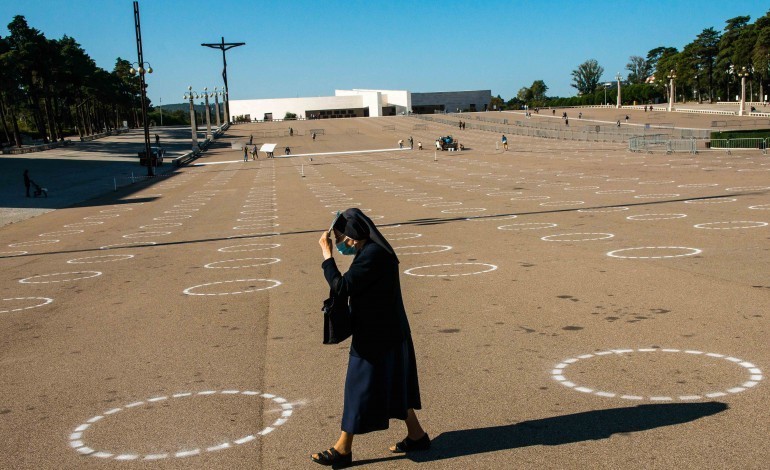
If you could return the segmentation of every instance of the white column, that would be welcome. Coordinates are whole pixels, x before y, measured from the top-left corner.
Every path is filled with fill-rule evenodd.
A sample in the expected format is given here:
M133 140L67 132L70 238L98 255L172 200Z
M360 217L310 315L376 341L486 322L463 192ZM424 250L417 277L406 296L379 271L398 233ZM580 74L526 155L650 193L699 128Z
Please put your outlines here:
M746 75L742 73L741 80L741 100L740 102L738 115L742 117L745 113L745 85Z

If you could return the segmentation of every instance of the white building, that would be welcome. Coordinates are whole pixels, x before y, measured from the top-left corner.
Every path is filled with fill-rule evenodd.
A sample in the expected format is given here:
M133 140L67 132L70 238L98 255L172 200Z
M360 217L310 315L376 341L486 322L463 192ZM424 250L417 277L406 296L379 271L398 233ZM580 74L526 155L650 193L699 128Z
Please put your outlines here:
M457 92L413 93L406 90L380 90L355 89L351 90L335 90L335 96L244 100L230 100L230 113L233 119L240 117L245 120L254 121L282 119L289 113L295 114L300 119L314 118L319 119L335 118L392 116L410 112L434 112L446 111L453 112L457 109L473 111L486 110L491 98L491 90ZM413 109L412 102L414 98L419 104L418 109Z

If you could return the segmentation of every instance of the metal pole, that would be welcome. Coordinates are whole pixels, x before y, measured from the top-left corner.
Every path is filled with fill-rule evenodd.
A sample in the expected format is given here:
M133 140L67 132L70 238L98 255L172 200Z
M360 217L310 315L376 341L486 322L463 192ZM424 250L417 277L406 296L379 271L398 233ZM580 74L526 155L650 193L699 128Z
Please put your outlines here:
M217 128L221 127L220 117L219 104L218 97L220 92L216 91L215 92L215 106L216 120L216 124Z
M140 81L141 101L142 116L144 131L145 154L148 161L147 167L148 171L147 176L154 176L153 167L153 162L150 145L149 129L148 125L146 103L146 87L144 71L140 71L139 74ZM138 61L138 67L142 70L144 66L142 42L138 1L133 1L135 26Z
M209 94L206 87L204 89L205 105L205 112L207 132L206 137L208 140L212 139L211 126L210 114L209 99Z
M163 126L163 122L162 107L162 98L163 97L159 98L160 106L159 104L160 116L160 123L161 127Z
M191 90L190 92L189 101L189 105L191 122L192 144L192 149L193 151L197 150L197 130L195 114L193 100L193 95Z
M221 43L203 43L202 46L218 49L222 50L223 62L223 70L222 74L224 83L223 105L225 117L225 122L230 122L229 97L229 90L227 76L227 72L226 51L232 48L244 45L246 43L225 43L223 37L221 37Z

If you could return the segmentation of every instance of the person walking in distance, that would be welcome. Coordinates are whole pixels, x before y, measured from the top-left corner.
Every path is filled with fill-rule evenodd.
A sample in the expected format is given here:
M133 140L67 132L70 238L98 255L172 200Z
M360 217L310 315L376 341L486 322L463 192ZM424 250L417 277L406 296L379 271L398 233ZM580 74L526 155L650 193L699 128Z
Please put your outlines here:
M411 149L415 148L413 146L413 138L411 135L408 140L410 148Z
M243 145L243 161L246 162L248 161L248 151L249 153L248 147L247 145Z
M31 197L30 192L31 180L29 176L29 171L25 168L23 175L24 183L26 190L26 196L27 198Z
M508 151L508 141L506 136L504 135L502 135L501 141L503 145L504 150Z
M336 468L352 466L352 448L354 436L387 429L391 418L406 421L407 436L388 449L394 453L409 453L430 449L431 441L414 412L421 407L416 358L406 311L401 293L399 261L392 247L370 219L359 208L349 208L334 221L332 230L324 231L319 241L324 260L321 266L327 283L335 297L344 299L349 308L352 328L352 335L347 373L344 390L344 402L340 437L334 446L311 456L314 462ZM355 255L347 272L343 274L339 271L332 252L335 247L342 255ZM330 239L332 231L336 240Z

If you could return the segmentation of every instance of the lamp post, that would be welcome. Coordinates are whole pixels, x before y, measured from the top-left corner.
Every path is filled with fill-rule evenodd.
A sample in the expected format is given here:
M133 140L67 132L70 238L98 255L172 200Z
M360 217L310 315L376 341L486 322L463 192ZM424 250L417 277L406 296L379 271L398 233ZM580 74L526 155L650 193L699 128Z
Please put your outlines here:
M695 74L694 78L695 80L695 89L694 98L696 98L699 104L700 102L701 104L699 85L699 74Z
M193 100L198 98L197 92L193 91L190 85L184 95L184 99L189 100L189 106L191 123L192 143L192 150L194 151L198 149L197 132L196 118L194 109L194 105Z
M737 73L737 76L741 78L741 99L739 107L738 115L742 117L745 113L745 97L746 99L745 92L745 84L746 78L749 74L749 72L744 65Z
M607 90L611 85L611 83L605 83L604 86L604 104L606 107L607 103Z
M217 128L221 127L220 117L219 104L219 97L221 93L216 86L213 93L215 101L215 102L216 124Z
M622 77L619 72L616 75L617 84L618 90L617 97L617 101L616 108L620 109L621 107L621 81Z
M145 73L152 73L152 69L149 63L143 61L143 53L138 1L133 2L137 51L138 61L134 64L137 65L136 70L132 67L129 72L133 74L138 73L140 81L140 89L142 117L144 132L144 139L145 155L148 160L147 166L148 170L147 176L154 176L153 165L152 167L153 160L151 152L148 121L147 116L146 101L146 90ZM145 69L145 63L148 67Z
M206 138L210 140L212 139L211 126L210 111L209 98L209 94L208 89L206 86L204 89L203 95L205 99L205 109L206 127L207 129L206 134Z
M669 101L668 110L669 112L673 111L674 104L675 88L675 80L677 77L675 70L671 69L667 77L670 81L669 88Z
M162 107L162 97L160 97L159 100L160 121L160 125L162 128L163 124Z

